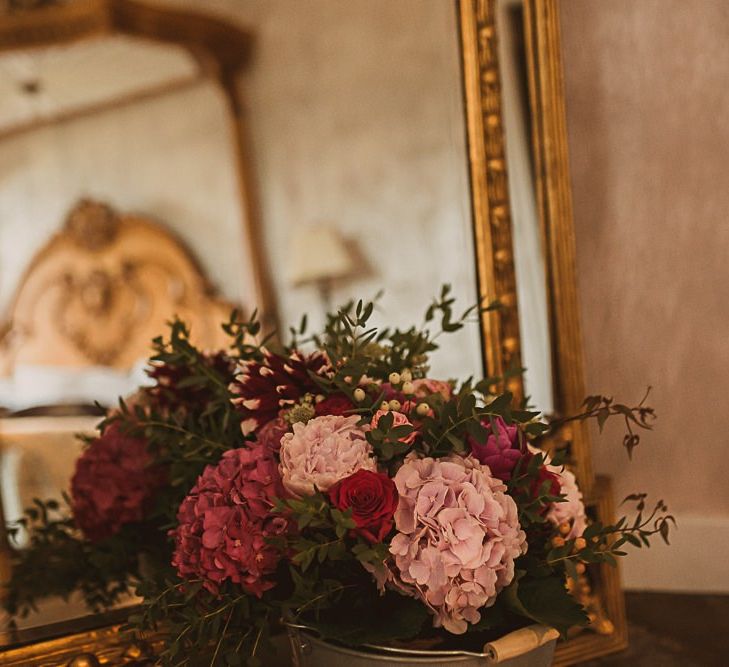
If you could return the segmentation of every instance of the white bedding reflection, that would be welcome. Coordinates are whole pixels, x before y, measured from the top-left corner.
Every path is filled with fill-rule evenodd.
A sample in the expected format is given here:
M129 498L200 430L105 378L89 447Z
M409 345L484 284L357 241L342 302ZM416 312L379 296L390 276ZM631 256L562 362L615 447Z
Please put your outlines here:
M98 402L105 406L117 405L118 397L133 393L140 385L148 384L148 379L144 371L146 360L140 360L128 371L120 371L109 367L93 366L78 368L72 367L20 364L15 367L12 377L0 377L0 407L13 412L39 406L94 404Z

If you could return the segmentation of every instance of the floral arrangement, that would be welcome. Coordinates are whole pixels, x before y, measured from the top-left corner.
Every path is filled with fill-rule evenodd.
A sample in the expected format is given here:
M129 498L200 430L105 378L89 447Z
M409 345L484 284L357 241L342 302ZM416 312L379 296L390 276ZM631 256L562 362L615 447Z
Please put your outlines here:
M42 594L82 589L91 607L109 607L133 589L145 600L128 621L139 630L161 629L168 638L163 659L172 664L195 664L203 655L212 664L260 663L268 640L286 622L306 625L325 637L351 645L421 640L432 646L471 646L536 621L561 630L587 623L587 615L566 587L591 563L614 563L625 545L644 546L655 533L667 540L672 518L661 501L648 513L644 495L634 495L638 516L606 526L590 519L565 450L545 452L539 446L556 426L568 419L595 419L601 426L612 415L626 420L628 450L638 444L637 428L650 428L653 411L643 402L632 408L601 396L588 397L581 413L551 423L501 390L505 378L457 381L431 378L428 361L441 333L458 330L480 312L477 306L457 316L447 286L427 309L424 328L378 330L369 325L374 303L349 304L328 318L324 332L307 337L305 320L286 344L260 337L259 322L234 315L223 327L230 337L230 349L209 354L193 347L184 323L174 322L168 339L157 339L150 365L151 387L143 388L108 416L78 462L66 511L53 502L37 502L22 525L30 534L30 548L18 551L5 605L12 614L27 613Z

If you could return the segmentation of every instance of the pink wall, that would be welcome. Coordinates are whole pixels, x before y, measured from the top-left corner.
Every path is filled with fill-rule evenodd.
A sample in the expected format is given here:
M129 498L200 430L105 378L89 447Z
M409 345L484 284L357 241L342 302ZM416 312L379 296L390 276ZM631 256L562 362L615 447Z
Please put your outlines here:
M729 218L729 3L724 0L564 0L561 7L569 136L577 238L579 282L586 353L588 389L634 400L649 382L654 386L652 401L660 415L655 432L646 437L630 466L620 449L620 433L615 429L594 443L596 469L614 474L620 495L642 488L664 497L679 515L729 519Z

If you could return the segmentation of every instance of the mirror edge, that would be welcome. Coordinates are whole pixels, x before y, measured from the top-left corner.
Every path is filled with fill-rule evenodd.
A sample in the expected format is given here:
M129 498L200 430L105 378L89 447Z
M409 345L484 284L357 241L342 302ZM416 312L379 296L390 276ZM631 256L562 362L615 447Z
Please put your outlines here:
M539 212L544 233L556 408L563 414L578 411L585 396L584 361L576 278L576 254L568 152L558 0L524 0L527 61ZM482 315L482 336L486 374L499 375L509 368L521 367L519 326L505 156L497 46L496 0L458 0L473 212L479 293L502 301L503 307L497 312ZM597 616L596 633L583 632L558 647L554 665L568 665L624 649L628 642L624 595L621 588L619 569L604 565L593 571L598 576L588 596ZM570 443L575 472L585 493L586 503L601 522L612 522L615 512L610 478L593 476L589 428L581 421L563 428L554 439ZM522 378L511 378L506 386L519 397L523 396Z
M481 314L481 331L485 372L488 377L501 376L509 370L521 368L520 337L506 163L496 24L496 0L458 0L465 110L474 236L479 295L487 302L498 300L500 309ZM506 379L506 388L513 393L518 402L523 396L523 381L520 373Z

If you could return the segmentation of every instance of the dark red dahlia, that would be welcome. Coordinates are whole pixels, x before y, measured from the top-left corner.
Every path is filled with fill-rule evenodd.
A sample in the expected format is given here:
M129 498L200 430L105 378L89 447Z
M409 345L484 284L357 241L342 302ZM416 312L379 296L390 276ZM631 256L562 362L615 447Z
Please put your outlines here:
M280 410L295 405L306 393L319 394L319 388L316 382L311 378L310 373L323 376L330 370L326 357L318 352L307 357L295 351L288 358L267 351L262 362L248 361L240 364L237 375L229 388L234 397L232 401L238 408L243 417L241 428L244 435L248 435L279 415Z
M155 385L145 389L146 396L153 407L163 410L174 410L181 407L204 408L210 397L207 387L193 384L189 384L185 381L193 375L194 369L183 364L175 365L161 363L152 366L146 373L155 381ZM224 383L228 383L234 375L236 361L223 350L213 353L205 353L201 356L205 364L219 375Z
M167 479L162 469L150 465L152 460L147 448L146 441L123 433L117 422L106 427L102 435L91 443L78 460L71 482L72 509L75 522L89 540L96 541L109 537L117 533L123 525L143 520L156 491Z

